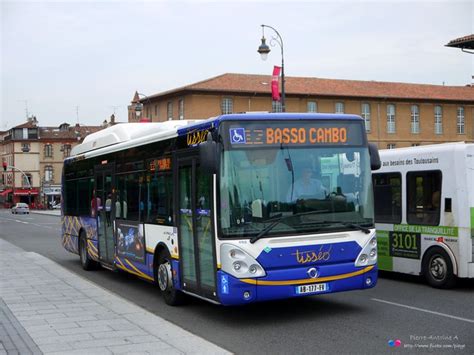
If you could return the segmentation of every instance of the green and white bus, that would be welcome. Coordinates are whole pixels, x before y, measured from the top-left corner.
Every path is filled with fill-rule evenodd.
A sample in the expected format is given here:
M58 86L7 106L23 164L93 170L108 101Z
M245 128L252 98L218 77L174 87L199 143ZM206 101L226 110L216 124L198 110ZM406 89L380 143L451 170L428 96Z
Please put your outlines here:
M373 174L375 201L374 208L378 243L379 269L383 270L424 276L430 285L439 288L447 288L453 286L457 278L474 278L474 144L456 143L443 144L384 150L379 151L382 165L380 170Z

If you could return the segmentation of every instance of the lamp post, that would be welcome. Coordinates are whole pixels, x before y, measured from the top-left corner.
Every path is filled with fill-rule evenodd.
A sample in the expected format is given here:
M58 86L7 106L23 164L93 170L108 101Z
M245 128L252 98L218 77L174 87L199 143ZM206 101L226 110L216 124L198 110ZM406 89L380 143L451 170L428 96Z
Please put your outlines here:
M143 105L139 100L135 105L135 111L137 118L140 118L143 108ZM150 103L150 99L145 95L137 92L137 94L139 97L142 96L146 99L148 105ZM140 121L141 123L141 120Z
M269 28L275 32L276 36L272 35L270 42L270 46L275 46L275 42L280 46L281 50L281 76L282 80L281 91L281 99L282 111L284 112L286 111L285 102L285 86L284 63L284 49L282 37L276 29L270 26L262 24L262 35L261 44L258 49L258 53L261 55L261 59L265 61L267 58L270 51L270 47L266 43L266 39L264 35L264 31L265 27Z

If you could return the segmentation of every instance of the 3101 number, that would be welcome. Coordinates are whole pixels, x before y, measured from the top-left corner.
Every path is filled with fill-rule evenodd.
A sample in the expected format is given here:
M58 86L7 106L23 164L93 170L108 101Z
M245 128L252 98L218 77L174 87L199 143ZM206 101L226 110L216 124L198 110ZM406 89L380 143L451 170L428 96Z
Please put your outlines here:
M417 236L418 235L414 234L393 233L392 247L395 249L416 250L418 249L417 242Z
M390 250L390 255L392 256L405 258L420 259L420 251L421 237L420 233L389 232Z

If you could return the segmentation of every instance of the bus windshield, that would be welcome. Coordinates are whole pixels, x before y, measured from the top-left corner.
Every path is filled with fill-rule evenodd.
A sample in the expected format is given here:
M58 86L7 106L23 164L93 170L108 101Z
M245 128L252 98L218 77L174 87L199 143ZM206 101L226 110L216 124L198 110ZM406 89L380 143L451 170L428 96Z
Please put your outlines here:
M373 203L370 161L367 147L362 145L357 147L317 146L302 146L286 144L270 147L231 149L222 151L220 170L220 214L219 218L222 238L249 237L295 235L327 232L373 226Z

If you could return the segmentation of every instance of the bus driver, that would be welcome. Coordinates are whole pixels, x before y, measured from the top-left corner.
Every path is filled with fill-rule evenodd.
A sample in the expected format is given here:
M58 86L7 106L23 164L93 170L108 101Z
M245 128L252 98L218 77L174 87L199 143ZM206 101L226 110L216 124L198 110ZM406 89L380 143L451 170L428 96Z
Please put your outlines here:
M309 168L304 168L302 172L301 178L295 181L294 185L289 188L287 195L287 202L294 202L299 199L307 198L311 198L324 199L327 194L327 190L323 185L320 180L312 178L312 170Z

